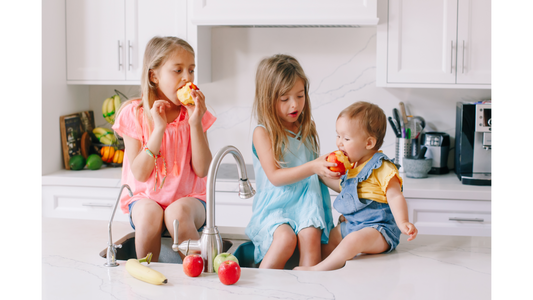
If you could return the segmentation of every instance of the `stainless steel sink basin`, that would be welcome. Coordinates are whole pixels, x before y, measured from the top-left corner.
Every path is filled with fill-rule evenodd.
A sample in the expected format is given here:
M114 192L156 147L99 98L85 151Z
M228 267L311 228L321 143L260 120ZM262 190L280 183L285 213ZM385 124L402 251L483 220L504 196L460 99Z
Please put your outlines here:
M116 257L117 260L127 260L131 258L137 258L135 247L135 232L131 232L115 242L116 245L122 245L122 248L117 248ZM182 261L178 253L173 251L172 248L173 241L170 236L161 236L161 248L158 262L165 263L177 263L181 265ZM233 244L229 239L223 239L223 252L228 252ZM101 257L106 258L107 252L107 248L104 248L99 254Z

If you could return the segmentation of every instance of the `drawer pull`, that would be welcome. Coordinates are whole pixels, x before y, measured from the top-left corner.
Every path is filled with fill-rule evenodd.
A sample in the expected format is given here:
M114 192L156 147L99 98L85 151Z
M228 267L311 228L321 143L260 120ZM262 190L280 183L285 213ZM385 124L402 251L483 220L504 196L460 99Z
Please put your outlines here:
M108 204L92 203L82 203L82 206L97 207L110 207L110 208L114 206L112 204Z
M452 217L448 219L451 221L463 221L480 222L484 222L484 219L474 218L462 218Z

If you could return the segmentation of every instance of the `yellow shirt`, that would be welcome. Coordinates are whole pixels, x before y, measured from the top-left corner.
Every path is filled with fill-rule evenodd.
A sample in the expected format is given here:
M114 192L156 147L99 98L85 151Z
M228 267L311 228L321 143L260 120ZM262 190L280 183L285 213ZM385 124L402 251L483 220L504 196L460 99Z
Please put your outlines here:
M399 172L395 165L384 159L382 165L378 168L373 170L368 179L363 181L358 184L357 189L359 198L369 199L378 202L387 203L386 193L390 179L397 176L401 186L403 186L403 180L399 174ZM348 179L356 177L370 159L364 163L348 171Z

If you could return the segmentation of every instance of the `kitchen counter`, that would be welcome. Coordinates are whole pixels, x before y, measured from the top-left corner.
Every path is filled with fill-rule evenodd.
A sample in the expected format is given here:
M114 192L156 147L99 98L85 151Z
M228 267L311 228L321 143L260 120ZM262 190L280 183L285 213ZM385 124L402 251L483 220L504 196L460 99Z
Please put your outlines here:
M189 278L183 273L181 264L150 263L150 267L163 273L169 280L168 284L161 286L152 285L135 279L126 272L124 261L119 261L120 266L112 268L104 267L105 259L98 255L107 245L107 221L43 218L42 227L42 285L43 299L233 299L429 299L491 299L491 237L471 237L419 235L414 241L407 242L404 235L396 250L389 254L371 255L361 255L348 262L344 268L327 272L307 272L287 270L264 270L243 268L240 281L231 286L222 285L215 274L203 274L197 278ZM114 242L133 230L127 222L113 222L113 236ZM221 228L221 234L231 230L235 236L242 235L243 228Z
M405 174L401 174L404 180L404 189L403 193L406 198L435 199L483 200L491 200L491 186L481 186L465 185L460 182L455 173L451 172L443 175L431 175L427 178L421 179L414 179L405 177ZM97 187L120 187L121 181L121 168L104 168L96 171L86 170L77 171L61 170L42 177L42 184L45 185ZM238 174L236 164L221 164L218 171L215 190L221 192L238 192ZM246 164L247 174L255 189L255 184L253 168L252 164ZM332 195L336 195L336 192L330 190Z

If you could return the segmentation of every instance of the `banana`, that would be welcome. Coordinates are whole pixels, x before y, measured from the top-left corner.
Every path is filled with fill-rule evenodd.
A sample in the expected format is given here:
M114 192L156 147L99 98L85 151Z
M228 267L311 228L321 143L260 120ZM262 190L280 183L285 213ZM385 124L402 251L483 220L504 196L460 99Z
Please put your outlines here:
M111 134L114 132L106 128L102 127L97 127L93 129L93 133L95 134L97 138L99 138L104 135Z
M102 110L103 116L108 123L113 124L111 119L109 115L113 115L109 113L113 111L112 108L110 111L110 103L114 102L113 101L113 97L110 97L105 99L103 104L102 106Z
M107 113L109 120L107 120L110 124L114 124L114 116L115 112L114 101L114 97L110 97L108 102Z
M102 107L102 113L104 118L108 117L107 116L107 109L108 101L111 99L109 98L108 98L104 100Z
M141 262L146 262L149 264L153 253L148 253L147 257L140 259L129 259L126 263L125 267L129 274L138 279L146 282L151 284L160 285L164 284L168 282L167 278L161 273L148 267L141 264Z
M99 139L101 143L107 145L111 145L113 144L113 140L107 135L106 135L104 136L103 136Z
M114 108L115 114L114 118L116 115L116 111L117 113L121 105L121 100L119 95L115 94L113 97L114 101Z

